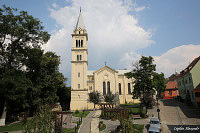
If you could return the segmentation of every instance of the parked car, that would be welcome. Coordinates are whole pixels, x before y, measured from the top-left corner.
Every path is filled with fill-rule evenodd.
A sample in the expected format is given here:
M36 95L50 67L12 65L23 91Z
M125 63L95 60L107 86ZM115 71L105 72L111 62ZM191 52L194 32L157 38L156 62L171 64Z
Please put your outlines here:
M150 119L150 127L154 127L159 129L160 131L161 129L161 124L159 119L154 117Z
M148 131L148 133L160 133L161 131L161 124L159 119L154 117L150 119L150 125Z
M160 133L160 129L156 128L157 127L152 127L150 126L148 130L148 133Z

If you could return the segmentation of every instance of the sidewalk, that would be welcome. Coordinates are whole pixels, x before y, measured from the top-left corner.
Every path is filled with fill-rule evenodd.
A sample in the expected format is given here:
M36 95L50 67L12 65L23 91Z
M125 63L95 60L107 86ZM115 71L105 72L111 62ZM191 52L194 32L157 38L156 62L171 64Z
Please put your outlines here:
M82 124L79 130L79 133L90 133L90 130L91 126L90 128L91 124L90 126L93 117L95 113L95 111L91 111L86 117L87 118L83 118Z

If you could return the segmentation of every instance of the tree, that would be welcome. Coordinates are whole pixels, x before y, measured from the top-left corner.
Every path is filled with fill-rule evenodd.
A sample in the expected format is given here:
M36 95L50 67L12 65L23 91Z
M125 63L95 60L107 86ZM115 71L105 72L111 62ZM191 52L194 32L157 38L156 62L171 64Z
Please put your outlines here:
M58 101L59 97L62 97L57 95L61 89L66 90L65 78L58 70L60 62L60 58L56 54L52 52L48 52L44 53L40 46L47 42L50 36L44 29L39 20L33 17L23 10L19 12L15 9L8 7L4 6L0 10L0 90L1 104L4 105L2 110L3 121L0 122L3 126L5 123L5 117L10 115L15 112L18 113L22 111L26 111L35 112L36 108L45 104L52 104ZM5 115L7 111L9 114Z
M89 101L93 103L94 103L94 107L95 109L95 105L101 102L102 101L102 97L100 93L98 91L94 91L92 92L91 92L87 95L89 95Z
M154 74L153 72L153 83L155 90L156 88L157 93L157 97L161 97L161 93L165 90L166 86L166 81L163 73L159 73L161 74L155 72Z
M23 132L26 133L49 133L53 131L54 127L54 117L51 106L47 105L43 105L39 107L37 112L35 116L33 118L28 121L25 120L25 124Z
M110 103L114 103L115 101L116 95L111 93L111 92L105 95L103 95L104 99L104 101Z
M153 87L153 82L152 77L153 79L153 73L154 73L156 69L156 65L154 64L153 63L153 59L150 55L149 57L142 56L140 60L135 65L134 63L134 67L133 71L125 74L128 78L134 78L134 85L133 98L140 98L141 104L146 107L148 108L152 106L153 99L152 97L154 93Z

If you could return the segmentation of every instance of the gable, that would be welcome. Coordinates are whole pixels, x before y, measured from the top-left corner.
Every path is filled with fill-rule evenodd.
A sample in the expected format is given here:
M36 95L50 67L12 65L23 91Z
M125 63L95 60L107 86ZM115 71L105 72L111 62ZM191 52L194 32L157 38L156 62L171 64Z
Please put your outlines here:
M118 73L119 72L107 66L105 66L93 72L98 74L104 71L106 71L110 72L114 74L114 73Z

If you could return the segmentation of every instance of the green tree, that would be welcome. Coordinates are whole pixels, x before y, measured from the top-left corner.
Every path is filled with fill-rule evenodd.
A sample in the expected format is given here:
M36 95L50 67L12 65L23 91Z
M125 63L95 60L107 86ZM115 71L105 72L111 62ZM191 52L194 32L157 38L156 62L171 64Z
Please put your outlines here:
M102 97L100 93L98 91L94 91L92 92L91 92L87 95L89 95L89 100L88 98L89 102L90 102L94 103L94 107L95 109L95 105L101 102L102 101Z
M159 73L161 74L155 72L154 74L153 72L153 83L155 90L156 88L157 93L157 97L161 97L161 93L164 92L164 91L166 87L166 81L163 73Z
M12 105L15 106L19 105L24 107L27 106L24 102L24 92L31 86L31 82L24 82L30 80L26 78L24 62L27 58L25 55L26 51L26 48L31 47L39 47L43 44L47 42L50 36L46 31L44 31L40 21L34 18L26 12L22 11L18 13L16 9L11 8L4 5L0 10L0 75L1 91L0 89L1 101L5 102L4 111L8 111L11 107L13 109ZM13 104L18 101L21 104ZM3 118L5 121L5 112ZM14 109L19 109L18 107Z
M62 99L58 94L60 90L66 90L65 78L58 70L60 62L60 58L56 54L52 52L48 52L44 53L40 46L47 42L50 36L44 29L39 20L33 17L23 10L19 12L15 9L8 7L4 5L0 10L0 90L1 104L5 105L2 113L3 119L0 123L6 124L5 123L6 116L10 116L13 112L17 112L29 110L31 112L35 112L36 108L45 104L52 104L58 101L59 97ZM5 115L7 111L9 114Z
M109 93L105 95L103 95L104 101L110 103L114 103L115 101L116 95L111 93L112 92Z
M152 107L153 98L152 97L154 93L153 87L153 82L152 77L153 79L153 73L154 73L156 69L156 65L154 64L153 63L153 59L150 55L149 57L142 56L140 60L135 65L134 63L134 67L133 71L125 74L128 78L134 78L134 87L133 98L140 98L141 104L147 108Z
M23 132L26 133L49 133L53 131L54 127L54 118L52 110L51 112L52 108L48 105L43 105L39 107L34 117L33 117L28 121L24 120L26 121L25 124Z

